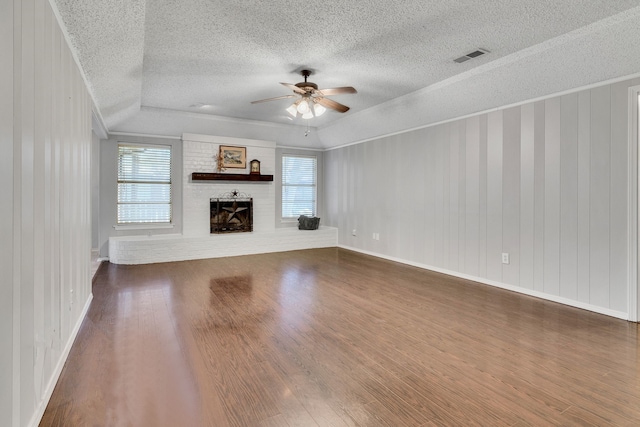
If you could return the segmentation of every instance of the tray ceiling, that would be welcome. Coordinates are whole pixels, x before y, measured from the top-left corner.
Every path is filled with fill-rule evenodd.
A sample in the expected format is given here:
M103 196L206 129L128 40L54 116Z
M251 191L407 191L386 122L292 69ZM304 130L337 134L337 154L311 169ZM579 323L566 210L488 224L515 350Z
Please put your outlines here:
M336 121L481 67L505 57L639 6L638 0L571 0L560 2L553 0L507 0L484 2L473 0L412 0L392 2L386 0L305 2L292 0L267 2L249 1L194 0L187 2L168 0L103 0L99 1L55 0L99 110L109 131L118 130L119 124L150 108L281 124L306 125L304 118L291 119L284 110L292 101L282 100L252 105L250 101L290 94L279 82L295 83L302 80L299 71L307 67L315 72L309 79L320 87L353 86L359 91L354 95L339 95L331 98L352 107L345 115L332 111L312 120L312 126L322 128ZM491 53L457 64L455 59L478 48L488 49Z

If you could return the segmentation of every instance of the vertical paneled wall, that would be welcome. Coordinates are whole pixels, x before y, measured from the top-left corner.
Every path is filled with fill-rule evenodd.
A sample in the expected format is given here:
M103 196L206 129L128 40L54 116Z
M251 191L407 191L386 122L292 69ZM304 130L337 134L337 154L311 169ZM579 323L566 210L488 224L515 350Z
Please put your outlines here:
M636 79L551 98L325 152L325 204L327 225L338 227L340 245L484 280L623 317L627 310L628 120L628 88L640 82ZM510 253L510 264L502 264L502 252Z
M13 400L12 396L13 388L13 286L13 205L12 201L13 193L13 154L14 150L13 127L13 82L14 78L13 61L13 0L0 0L2 13L0 13L0 52L3 58L0 62L0 145L2 152L0 159L0 196L5 202L0 204L0 359L0 425L7 426L12 425Z
M11 72L2 67L2 103L7 97L12 101L11 112L2 111L3 168L2 259L11 259L11 265L2 264L2 323L12 325L11 337L6 337L3 329L0 365L2 377L0 425L22 426L37 423L52 390L91 294L90 263L91 236L90 221L91 103L84 83L48 1L44 0L23 0L10 2L11 19L2 13L3 36L9 25L12 32L10 45L3 37L2 52L12 65ZM12 117L11 127L6 126L6 117Z

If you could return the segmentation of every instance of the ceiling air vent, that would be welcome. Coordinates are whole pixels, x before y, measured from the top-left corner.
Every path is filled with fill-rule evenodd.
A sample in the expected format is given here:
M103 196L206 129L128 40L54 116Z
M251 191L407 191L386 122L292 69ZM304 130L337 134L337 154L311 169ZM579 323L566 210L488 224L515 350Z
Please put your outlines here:
M476 50L467 54L456 59L455 58L453 62L460 63L467 61L467 60L475 58L490 52L488 50L482 49L481 50L480 48Z

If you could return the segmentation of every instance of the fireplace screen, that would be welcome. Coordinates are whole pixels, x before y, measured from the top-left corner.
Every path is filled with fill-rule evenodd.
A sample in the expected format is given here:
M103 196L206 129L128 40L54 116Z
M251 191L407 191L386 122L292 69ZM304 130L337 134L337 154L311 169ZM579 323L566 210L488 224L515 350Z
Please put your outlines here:
M234 191L233 192L224 194L219 197L210 199L210 233L213 234L243 232L252 232L253 207L252 198L248 195Z

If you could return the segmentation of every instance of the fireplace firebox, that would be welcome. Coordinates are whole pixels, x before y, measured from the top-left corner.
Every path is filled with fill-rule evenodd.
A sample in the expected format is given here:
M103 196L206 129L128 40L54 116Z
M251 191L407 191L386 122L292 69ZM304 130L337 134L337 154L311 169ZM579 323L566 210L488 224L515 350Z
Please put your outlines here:
M226 193L210 199L210 234L246 232L253 232L253 200L251 196L235 190L229 193Z

